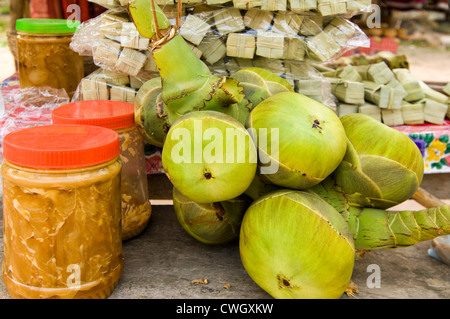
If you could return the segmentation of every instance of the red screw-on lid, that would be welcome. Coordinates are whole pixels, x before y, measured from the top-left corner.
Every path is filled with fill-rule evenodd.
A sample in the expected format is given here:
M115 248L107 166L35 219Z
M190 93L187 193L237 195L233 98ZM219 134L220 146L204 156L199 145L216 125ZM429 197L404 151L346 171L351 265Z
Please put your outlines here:
M83 101L65 104L57 108L52 111L52 120L53 124L79 124L100 126L115 130L132 126L135 124L134 117L134 104L120 101L100 100L94 100L90 101Z
M113 130L97 126L79 125L47 125L28 128L10 133L4 137L3 144L3 151L4 159L9 162L16 165L30 168L45 169L65 169L85 167L100 164L113 159L120 154L120 148L119 135Z

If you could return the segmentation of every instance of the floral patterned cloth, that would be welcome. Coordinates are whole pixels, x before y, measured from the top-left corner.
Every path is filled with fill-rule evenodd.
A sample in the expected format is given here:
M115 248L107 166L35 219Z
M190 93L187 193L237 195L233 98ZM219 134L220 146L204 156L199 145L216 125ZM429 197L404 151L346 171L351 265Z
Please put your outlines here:
M445 173L450 172L450 121L448 120L442 125L422 125L406 126L406 125L394 127L396 129L406 134L414 141L421 151L424 158L425 166L425 173Z

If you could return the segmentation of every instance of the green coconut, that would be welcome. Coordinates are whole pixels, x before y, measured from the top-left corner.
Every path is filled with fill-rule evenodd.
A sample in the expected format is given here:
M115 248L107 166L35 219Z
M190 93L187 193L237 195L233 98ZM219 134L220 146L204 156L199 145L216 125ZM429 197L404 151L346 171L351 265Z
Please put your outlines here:
M355 113L340 117L348 139L347 152L342 162L334 173L336 182L341 186L346 194L352 195L355 200L359 197L364 201L364 205L387 209L394 206L410 198L417 190L422 182L424 171L424 162L423 157L418 147L407 135L384 124L364 114Z
M163 105L160 101L161 93L161 79L158 77L145 82L138 91L134 102L135 108L135 122L139 131L147 143L151 144L158 147L162 147L166 136L169 129L169 125L165 114L164 115Z
M246 210L253 201L248 196L242 195L234 199L222 202L212 203L206 203L202 204L196 203L180 193L175 187L173 190L173 205L176 216L180 224L185 231L194 238L203 243L208 244L225 244L231 242L239 237L239 232L242 219Z
M248 118L247 126L253 133L258 146L258 151L262 173L265 179L278 186L295 189L306 189L319 183L332 173L343 159L346 150L347 140L343 126L335 112L328 107L304 95L293 92L282 92L269 97L260 103L253 109ZM277 171L271 168L278 167ZM266 173L262 172L266 168Z
M231 116L215 111L195 111L186 114L178 119L171 127L168 133L163 147L162 158L162 164L165 172L175 188L188 198L198 203L208 203L219 202L233 199L244 193L251 183L255 175L257 166L257 159L256 148L250 135L242 124Z
M304 299L308 298L319 299L332 299L339 298L344 292L350 281L353 269L355 257L355 248L348 225L335 209L318 196L298 190L279 190L265 195L254 202L245 213L241 226L239 245L241 260L245 269L253 281L273 297L279 299Z

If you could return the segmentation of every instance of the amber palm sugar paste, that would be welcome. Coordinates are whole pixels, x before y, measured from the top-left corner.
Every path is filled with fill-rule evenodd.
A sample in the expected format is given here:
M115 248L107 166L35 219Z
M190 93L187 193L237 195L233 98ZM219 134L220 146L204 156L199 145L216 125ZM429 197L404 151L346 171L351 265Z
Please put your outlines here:
M50 87L58 89L65 89L69 96L72 97L77 88L79 83L84 76L84 61L82 57L70 48L71 38L81 22L61 19L40 19L26 18L16 20L17 38L17 47L19 70L19 79L21 88L30 87Z
M144 141L135 124L134 115L134 104L120 101L94 100L90 101L82 101L65 104L52 111L52 120L54 124L74 124L95 125L115 130L119 135L121 149L120 152L120 158L122 162L121 181L122 205L122 239L125 240L133 238L142 232L146 227L149 221L151 214L151 204L149 200L147 176L146 173L146 162L144 148Z
M113 290L122 272L123 266L123 256L121 234L121 218L120 173L122 165L119 159L120 146L118 134L112 130L100 127L77 125L49 125L23 129L9 134L4 139L4 161L1 168L3 178L4 230L4 255L2 267L3 281L12 298L106 298Z

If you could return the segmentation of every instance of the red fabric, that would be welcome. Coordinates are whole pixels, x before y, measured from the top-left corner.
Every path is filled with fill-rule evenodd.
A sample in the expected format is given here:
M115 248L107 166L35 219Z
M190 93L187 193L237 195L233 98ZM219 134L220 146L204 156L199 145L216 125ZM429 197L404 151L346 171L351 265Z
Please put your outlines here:
M30 4L31 18L59 18L65 19L74 12L71 11L67 12L67 7L72 4L76 4L80 6L81 22L83 22L91 18L94 18L106 10L104 8L96 4L88 2L88 0L31 0Z
M369 48L361 47L355 49L347 52L343 56L348 56L359 53L363 53L369 55L375 54L379 52L386 51L388 51L394 53L397 51L398 47L398 43L395 39L383 37L383 38L374 37L370 37L370 46Z

